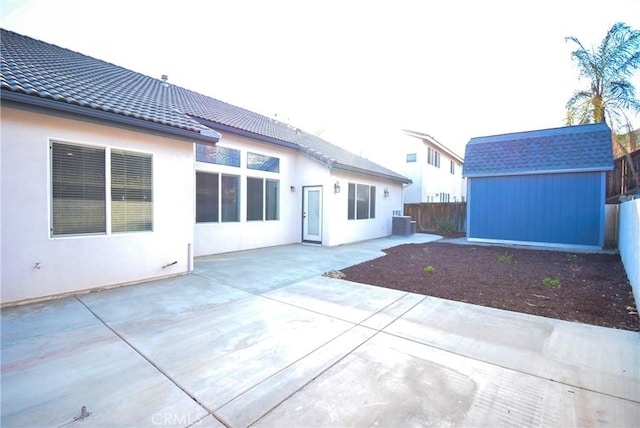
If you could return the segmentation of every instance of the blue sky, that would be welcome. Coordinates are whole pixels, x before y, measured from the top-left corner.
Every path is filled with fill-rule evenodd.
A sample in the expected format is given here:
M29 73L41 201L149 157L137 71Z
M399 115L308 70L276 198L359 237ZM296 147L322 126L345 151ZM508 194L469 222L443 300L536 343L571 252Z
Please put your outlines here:
M574 90L585 86L569 56L574 47L563 39L575 35L587 46L599 43L614 22L621 21L640 29L640 0L542 0L534 1L462 0L438 1L283 1L109 0L0 0L2 27L153 76L168 75L171 82L239 106L286 121L373 159L393 148L394 133L403 127L426 133L463 155L465 143L472 137L562 126L566 103ZM640 92L640 77L632 79Z

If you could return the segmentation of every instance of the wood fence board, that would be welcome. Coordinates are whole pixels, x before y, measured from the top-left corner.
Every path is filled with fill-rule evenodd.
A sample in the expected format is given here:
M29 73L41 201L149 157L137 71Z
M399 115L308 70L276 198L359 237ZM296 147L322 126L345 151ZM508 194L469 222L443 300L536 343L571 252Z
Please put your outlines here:
M411 216L412 220L416 221L417 231L428 232L436 232L438 229L438 222L451 220L455 224L456 232L466 232L466 222L467 202L455 202L453 203L430 203L408 204L404 204L404 215Z

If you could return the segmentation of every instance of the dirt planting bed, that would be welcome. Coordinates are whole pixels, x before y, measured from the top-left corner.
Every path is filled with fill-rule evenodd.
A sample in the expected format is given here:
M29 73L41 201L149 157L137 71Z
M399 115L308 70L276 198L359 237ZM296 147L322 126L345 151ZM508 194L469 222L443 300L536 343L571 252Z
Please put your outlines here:
M631 288L620 258L618 254L573 253L565 251L537 250L497 246L467 245L442 242L434 242L426 244L407 244L385 250L386 256L341 270L346 280L401 290L463 302L558 319L632 331L640 331L638 315Z

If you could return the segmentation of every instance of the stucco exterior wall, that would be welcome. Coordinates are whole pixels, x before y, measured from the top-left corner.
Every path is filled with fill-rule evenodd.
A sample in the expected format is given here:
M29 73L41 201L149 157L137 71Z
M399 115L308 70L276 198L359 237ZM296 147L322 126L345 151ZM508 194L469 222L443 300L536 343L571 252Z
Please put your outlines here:
M619 229L618 244L620 255L633 291L636 305L640 305L640 198L619 204Z
M223 134L219 145L241 150L241 168L196 162L194 143L70 117L54 116L42 112L2 106L1 215L2 246L0 254L1 282L0 302L4 304L144 281L189 272L194 258L192 257L302 242L302 205L305 186L321 186L323 190L322 245L333 246L391 235L393 211L403 208L403 185L399 182L333 169L301 154L297 150L231 134ZM51 236L51 171L50 146L51 141L100 147L131 150L151 154L153 159L153 232L107 233L96 235ZM195 181L197 171L215 172L240 176L240 221L231 223L196 223ZM280 183L280 220L246 221L246 177L276 178ZM347 214L349 182L376 186L376 215L373 219L349 220ZM246 169L247 152L279 157L280 173ZM341 183L341 193L334 193L335 182Z
M214 172L240 176L240 222L195 223L194 230L195 248L195 256L207 255L300 242L300 232L301 190L296 177L297 155L295 150L264 143L245 137L224 133L218 145L241 151L241 167L235 167L199 162L195 162L195 170L205 172ZM247 221L246 177L262 177L280 181L280 219L265 221ZM278 157L280 161L280 173L252 170L246 168L247 152L258 153L264 155ZM290 186L294 186L293 192Z
M318 162L303 155L292 149L282 148L262 143L245 137L224 134L219 145L240 150L243 161L240 168L208 164L196 162L196 170L241 175L241 193L247 176L259 176L260 172L248 170L243 166L247 150L280 158L280 173L267 173L269 177L279 179L281 188L280 203L280 220L272 221L246 221L246 199L241 198L240 221L229 223L196 223L194 229L195 255L200 256L302 242L302 206L305 187L318 186L322 187L322 245L331 246L339 245L387 236L391 234L391 218L394 210L402 210L402 187L401 183L330 169ZM376 218L363 220L347 220L348 188L349 182L376 186ZM339 182L341 189L340 193L334 193L335 182ZM389 189L389 197L384 197L384 188Z
M192 143L93 123L2 106L2 120L1 139L2 256L0 260L1 280L1 303L5 303L37 298L185 273L190 266L189 249L193 241L193 200L194 184ZM58 141L139 151L153 155L153 232L148 232L50 237L51 172L49 143L52 139ZM174 265L162 268L175 261Z
M352 174L340 171L332 171L325 193L324 203L325 207L325 214L328 218L324 221L331 226L326 235L326 240L323 244L332 246L378 238L391 235L392 229L392 218L394 210L401 210L403 206L402 184L372 177L367 177L357 174ZM372 219L348 220L348 186L349 182L372 186L376 186L376 217ZM333 187L334 182L339 180L341 187L340 193L334 194ZM389 196L385 198L384 193L385 187L389 192Z

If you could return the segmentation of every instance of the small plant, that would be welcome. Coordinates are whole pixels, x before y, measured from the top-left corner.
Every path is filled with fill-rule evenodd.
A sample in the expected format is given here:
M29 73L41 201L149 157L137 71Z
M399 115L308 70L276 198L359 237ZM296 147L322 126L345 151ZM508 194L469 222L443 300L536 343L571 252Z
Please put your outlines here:
M477 249L475 248L477 247L473 247L469 248L469 251L473 253L475 253Z
M498 255L498 261L502 263L509 264L511 264L513 261L513 256L509 254L508 253L506 250L504 254L502 254Z
M436 227L436 231L445 235L449 235L454 232L456 231L456 224L453 220L449 219L445 220L441 220L437 222Z
M560 286L560 282L558 279L554 279L547 277L543 279L543 284L548 287L553 288L559 288Z
M568 254L566 255L567 259L567 260L572 261L577 259L577 255L575 254Z
M424 272L428 274L433 274L435 272L435 268L433 266L429 265L424 268Z

